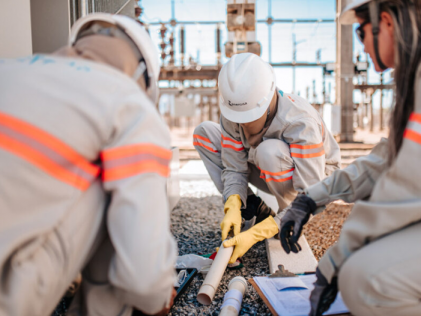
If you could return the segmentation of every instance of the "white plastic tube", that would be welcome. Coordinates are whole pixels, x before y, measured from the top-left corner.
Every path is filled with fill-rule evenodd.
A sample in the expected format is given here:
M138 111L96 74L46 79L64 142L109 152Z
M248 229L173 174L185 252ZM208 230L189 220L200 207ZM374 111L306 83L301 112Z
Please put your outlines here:
M227 292L224 297L224 302L221 308L220 316L237 316L241 309L242 300L244 295L247 291L247 281L242 276L237 276L230 281Z
M217 254L203 283L199 291L197 298L198 302L204 305L210 305L224 273L233 252L234 247L225 248L222 243Z

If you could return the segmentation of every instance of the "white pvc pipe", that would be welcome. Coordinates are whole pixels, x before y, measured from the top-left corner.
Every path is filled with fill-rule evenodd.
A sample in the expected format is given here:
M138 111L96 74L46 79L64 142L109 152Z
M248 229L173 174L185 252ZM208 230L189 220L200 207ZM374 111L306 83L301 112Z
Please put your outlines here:
M87 10L88 5L87 0L81 0L81 17L83 17L87 15L88 13L88 8Z
M222 243L209 271L199 291L197 298L198 302L204 305L210 305L224 273L233 252L234 247L225 248Z
M224 301L219 316L238 316L241 309L242 300L244 295L247 291L247 281L242 276L237 276L230 281L227 292L224 297Z

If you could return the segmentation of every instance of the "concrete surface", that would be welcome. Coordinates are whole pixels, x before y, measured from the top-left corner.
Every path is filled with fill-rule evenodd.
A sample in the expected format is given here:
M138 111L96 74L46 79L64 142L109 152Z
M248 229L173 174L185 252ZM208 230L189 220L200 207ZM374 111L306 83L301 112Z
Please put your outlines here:
M302 249L298 254L290 253L291 254L286 254L281 245L279 239L272 238L265 241L269 265L270 273L274 273L278 268L278 264L282 264L288 270L293 273L314 272L317 266L317 261L304 235L299 238L299 243ZM278 205L275 197L260 190L257 190L257 194L264 200L267 205L277 212L278 208Z

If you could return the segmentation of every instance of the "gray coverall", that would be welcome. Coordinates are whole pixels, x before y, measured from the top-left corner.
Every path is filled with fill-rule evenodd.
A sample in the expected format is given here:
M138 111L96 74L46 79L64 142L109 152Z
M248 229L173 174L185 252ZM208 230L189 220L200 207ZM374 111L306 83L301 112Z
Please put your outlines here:
M68 315L131 315L132 306L152 315L163 309L170 302L174 281L174 267L177 249L169 228L169 213L166 195L166 183L171 155L169 131L147 96L131 78L114 68L85 60L37 55L16 60L0 60L0 312L0 316L49 316L74 278L83 270L84 277L81 290Z
M415 108L410 118L405 132L402 146L396 158L389 167L387 161L388 153L387 140L383 139L373 150L370 155L358 159L344 170L335 171L330 177L306 189L306 193L320 206L319 211L329 202L340 199L349 202L355 202L352 212L343 227L339 239L325 254L319 262L319 268L329 282L334 276L338 276L339 288L348 307L354 315L371 315L380 316L405 315L416 316L421 315L421 170L420 166L421 146L421 67L417 73L415 87Z
M219 124L211 122L204 122L197 127L194 132L194 145L201 157L213 181L225 200L233 194L239 194L245 208L249 182L263 191L275 195L280 211L290 204L295 197L298 191L302 191L307 187L323 179L334 170L340 168L340 149L330 132L325 128L324 123L319 114L306 100L298 96L288 94L277 90L278 97L277 112L262 141L256 148L250 146L240 125L229 121L222 116Z

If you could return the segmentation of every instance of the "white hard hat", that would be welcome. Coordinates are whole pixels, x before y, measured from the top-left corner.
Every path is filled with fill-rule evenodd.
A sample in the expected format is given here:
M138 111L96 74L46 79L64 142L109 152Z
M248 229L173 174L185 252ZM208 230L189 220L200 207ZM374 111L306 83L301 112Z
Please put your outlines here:
M120 15L115 15L103 13L92 13L76 21L71 30L69 39L69 43L72 47L78 39L78 35L92 24L92 22L105 22L116 26L124 32L133 42L142 56L146 65L146 69L149 82L147 88L147 92L153 102L157 102L159 90L157 82L159 78L160 69L159 62L159 54L148 33L141 24L126 16ZM144 69L143 62L138 65L143 66L143 71ZM137 69L142 69L141 67Z
M254 121L263 116L269 106L275 92L276 87L275 82L275 75L272 67L258 56L251 53L235 54L222 68L219 75L218 83L220 94L220 109L223 116L230 121L237 123L246 123Z
M351 0L347 6L343 9L339 18L340 23L343 24L349 24L358 23L358 21L355 14L355 9L373 0Z

